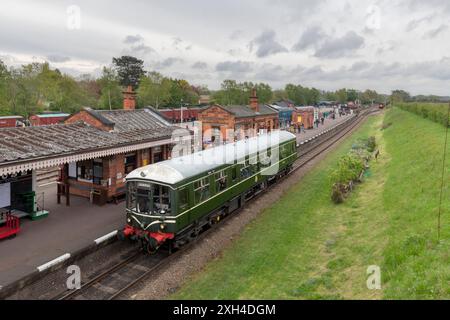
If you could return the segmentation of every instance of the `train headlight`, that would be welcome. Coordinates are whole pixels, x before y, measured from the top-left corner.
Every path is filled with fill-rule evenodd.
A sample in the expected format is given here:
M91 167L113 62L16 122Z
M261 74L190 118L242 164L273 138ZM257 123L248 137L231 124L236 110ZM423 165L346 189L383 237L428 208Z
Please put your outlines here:
M161 230L164 230L165 229L165 225L163 224L161 224L160 227Z
M131 218L127 218L127 223L130 224L131 222Z

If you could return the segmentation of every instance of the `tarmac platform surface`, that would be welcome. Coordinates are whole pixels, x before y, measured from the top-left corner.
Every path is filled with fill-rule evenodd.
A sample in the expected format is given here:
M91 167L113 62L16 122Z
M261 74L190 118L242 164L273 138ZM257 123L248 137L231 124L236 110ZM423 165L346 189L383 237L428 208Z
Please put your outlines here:
M0 286L4 286L21 278L36 270L37 267L64 254L75 252L92 244L94 240L124 226L125 222L125 201L117 204L108 204L101 207L90 204L89 199L71 196L71 206L66 208L64 196L62 200L62 204L58 205L56 199L56 183L38 190L38 192L45 192L45 209L50 212L48 217L35 221L21 219L21 231L16 238L0 241Z
M80 250L92 244L94 240L123 227L125 223L125 201L117 204L108 204L101 207L90 204L89 200L71 195L71 207L65 207L65 198L63 197L60 206L56 200L56 183L39 189L38 193L45 192L45 209L50 212L48 217L37 221L33 221L26 219L21 220L21 231L15 239L0 241L0 288L20 279L34 271L40 266L62 255ZM296 134L298 143L310 139L319 133L339 124L351 116L344 116L334 119L326 119L324 125L319 125L319 128L308 130L304 133Z

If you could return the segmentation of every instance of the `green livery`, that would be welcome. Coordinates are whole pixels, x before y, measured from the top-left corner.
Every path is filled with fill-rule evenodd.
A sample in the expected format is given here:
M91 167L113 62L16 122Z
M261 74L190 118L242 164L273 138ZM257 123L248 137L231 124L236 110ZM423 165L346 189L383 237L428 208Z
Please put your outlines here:
M173 241L177 244L185 243L187 237L197 233L206 225L218 221L224 216L241 207L245 201L264 189L279 176L288 172L297 158L296 143L295 135L281 130L273 133L202 151L194 154L176 158L141 168L134 171L127 176L127 227L132 228L133 232L148 240L145 234L161 233L174 235Z

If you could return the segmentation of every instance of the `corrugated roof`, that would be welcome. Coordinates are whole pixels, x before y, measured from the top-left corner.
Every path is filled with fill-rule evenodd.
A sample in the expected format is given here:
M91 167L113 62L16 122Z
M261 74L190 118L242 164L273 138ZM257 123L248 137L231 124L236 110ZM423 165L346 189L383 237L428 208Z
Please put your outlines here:
M86 107L85 110L104 124L109 126L113 126L115 132L123 132L147 129L157 130L166 128L172 125L161 115L157 112L148 108L144 109L130 110L94 110Z
M81 151L115 147L134 144L142 142L169 139L175 127L169 127L154 129L141 129L130 132L106 132L81 122L73 124L60 124L49 126L41 126L18 128L4 128L0 129L0 164L7 162L23 160L31 160L42 157L75 153Z

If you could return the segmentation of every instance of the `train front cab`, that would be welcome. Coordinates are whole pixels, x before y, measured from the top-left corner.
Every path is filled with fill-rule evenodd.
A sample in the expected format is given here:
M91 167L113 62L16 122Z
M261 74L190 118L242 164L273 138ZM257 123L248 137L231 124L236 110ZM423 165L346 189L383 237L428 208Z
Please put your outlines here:
M164 185L142 180L131 180L127 182L127 193L126 206L127 224L124 230L118 233L120 239L128 238L140 241L148 252L154 252L166 241L174 238L176 226L176 221L167 220L166 217L172 215L173 210L172 205L175 201L175 191L169 186Z

